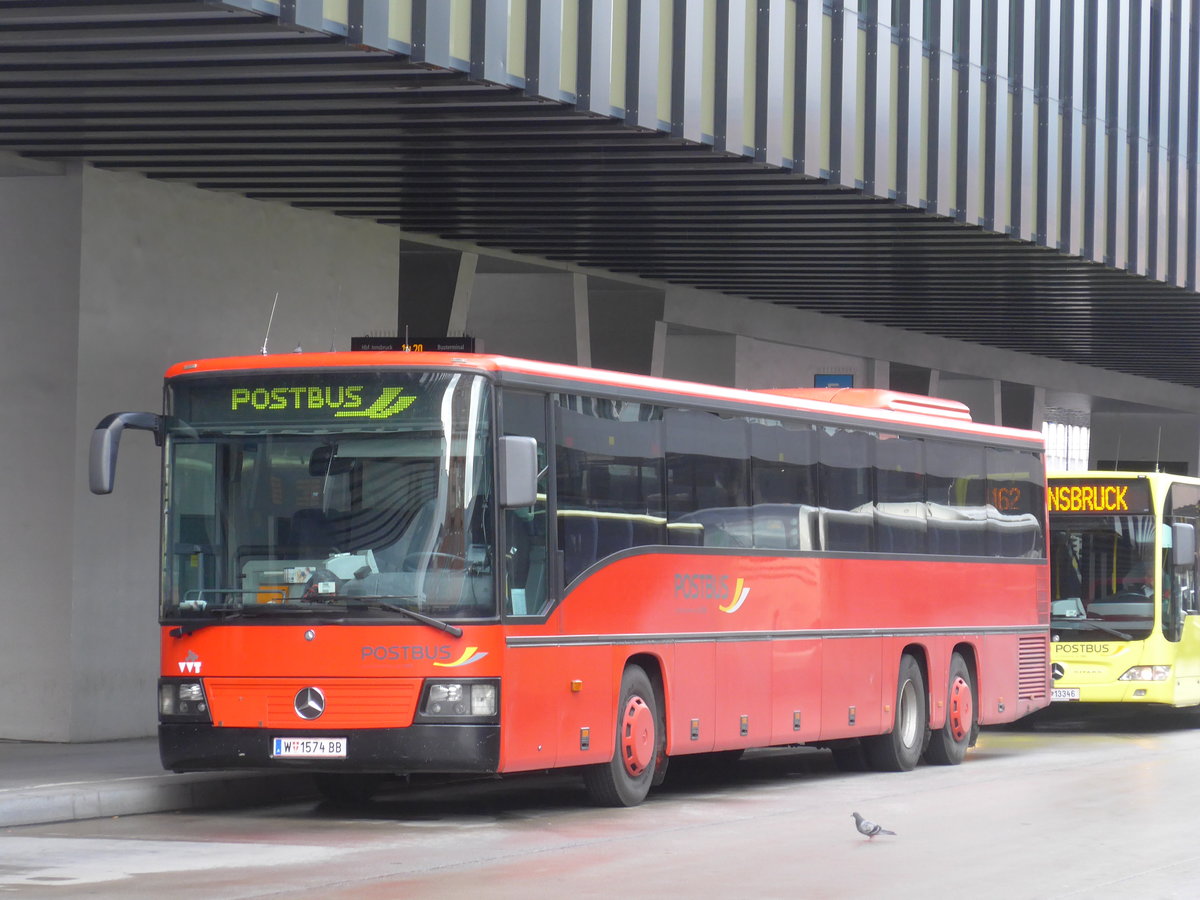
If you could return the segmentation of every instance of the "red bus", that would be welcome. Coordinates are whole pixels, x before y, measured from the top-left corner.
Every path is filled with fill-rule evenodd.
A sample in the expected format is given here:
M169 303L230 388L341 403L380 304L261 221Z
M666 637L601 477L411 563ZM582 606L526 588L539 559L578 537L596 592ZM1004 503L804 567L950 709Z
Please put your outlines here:
M920 761L958 764L981 725L1013 720L1049 703L1048 570L1045 548L1045 481L1040 434L973 423L961 403L881 391L748 391L486 355L356 352L196 360L166 371L164 413L119 413L104 418L92 436L91 485L97 494L112 491L119 437L125 428L152 430L164 448L159 736L162 762L168 770L307 769L329 795L366 794L378 777L402 773L504 773L578 766L594 801L614 806L638 804L674 758L800 743L832 747L839 764L907 771Z

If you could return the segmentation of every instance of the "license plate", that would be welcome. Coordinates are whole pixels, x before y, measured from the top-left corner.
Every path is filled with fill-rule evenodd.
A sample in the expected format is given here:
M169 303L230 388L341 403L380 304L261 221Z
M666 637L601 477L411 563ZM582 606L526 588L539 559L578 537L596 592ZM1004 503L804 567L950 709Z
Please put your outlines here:
M343 737L324 738L306 737L274 737L272 741L271 758L345 758L347 754L347 739Z
M1080 690L1077 688L1052 688L1051 693L1051 702L1064 701L1078 701L1080 698Z

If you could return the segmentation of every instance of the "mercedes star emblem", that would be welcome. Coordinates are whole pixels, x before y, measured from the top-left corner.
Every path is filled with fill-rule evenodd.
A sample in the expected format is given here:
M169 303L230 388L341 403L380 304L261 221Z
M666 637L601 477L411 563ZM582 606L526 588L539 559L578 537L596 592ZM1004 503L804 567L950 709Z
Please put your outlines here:
M325 697L322 691L316 687L306 687L298 692L295 697L294 706L297 714L302 718L312 720L321 716L325 708Z

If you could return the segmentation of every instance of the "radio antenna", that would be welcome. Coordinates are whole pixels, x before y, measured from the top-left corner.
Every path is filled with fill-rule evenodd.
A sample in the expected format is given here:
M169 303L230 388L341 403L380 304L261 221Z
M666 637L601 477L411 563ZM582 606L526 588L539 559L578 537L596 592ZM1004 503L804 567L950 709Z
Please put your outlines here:
M1161 456L1161 434L1162 428L1160 424L1157 431L1157 440L1154 472L1160 472L1161 470L1160 466Z
M273 322L273 318L279 295L278 290L275 295L270 314L267 328L261 350L261 355L265 356L268 355L268 342L270 330Z
M1119 432L1117 438L1116 456L1113 467L1114 471L1120 471L1120 458L1121 436Z

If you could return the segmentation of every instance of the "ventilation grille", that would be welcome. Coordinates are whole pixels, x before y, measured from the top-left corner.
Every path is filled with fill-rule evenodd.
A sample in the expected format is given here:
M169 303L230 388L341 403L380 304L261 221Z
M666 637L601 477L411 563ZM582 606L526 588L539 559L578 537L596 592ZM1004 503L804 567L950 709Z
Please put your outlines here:
M1048 639L1043 636L1019 637L1018 656L1018 699L1023 700L1043 699L1048 696L1050 675L1049 664Z
M421 679L368 678L282 679L241 679L209 678L204 684L215 725L228 727L303 728L313 730L383 727L405 727L412 725ZM297 691L310 686L319 688L325 697L324 711L318 718L307 720L296 714L295 701Z

